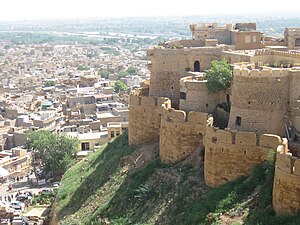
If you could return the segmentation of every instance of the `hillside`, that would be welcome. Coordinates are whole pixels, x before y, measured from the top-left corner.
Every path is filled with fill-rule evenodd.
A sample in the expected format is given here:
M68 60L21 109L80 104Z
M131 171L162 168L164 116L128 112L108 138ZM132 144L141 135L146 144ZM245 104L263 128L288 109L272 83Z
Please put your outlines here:
M274 168L274 159L254 169L253 174L249 178L244 177L214 189L209 188L204 184L203 173L203 163L196 169L186 163L169 166L161 164L158 157L158 144L146 145L138 149L128 147L127 140L127 132L109 143L86 160L78 163L66 172L62 181L62 185L59 189L56 201L56 216L59 224L112 224L116 225L127 224L137 224L141 225L152 224L239 224L300 224L300 216L275 216L271 203ZM201 156L204 151L200 151Z

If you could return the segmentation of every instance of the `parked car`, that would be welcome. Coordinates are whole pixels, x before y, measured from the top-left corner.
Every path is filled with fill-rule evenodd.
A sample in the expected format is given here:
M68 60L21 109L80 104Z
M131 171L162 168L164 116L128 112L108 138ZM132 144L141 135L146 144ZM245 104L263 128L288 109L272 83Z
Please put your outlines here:
M60 186L60 182L54 182L52 186L54 188L58 188Z
M24 192L24 195L30 196L33 197L33 196L32 192L28 191Z
M54 191L50 188L46 188L42 189L40 192L39 190L39 194L47 193L51 193Z
M13 201L11 202L10 202L9 206L12 208L17 209L23 211L24 211L25 207L25 204L23 202L17 201Z
M27 200L27 195L26 195L20 194L22 195L18 195L16 198L17 201L24 202Z
M30 200L33 198L31 196L24 194L20 194L22 195L18 195L16 198L17 201L25 202L26 200Z
M28 218L20 216L16 217L14 217L12 223L12 225L29 225L29 221Z

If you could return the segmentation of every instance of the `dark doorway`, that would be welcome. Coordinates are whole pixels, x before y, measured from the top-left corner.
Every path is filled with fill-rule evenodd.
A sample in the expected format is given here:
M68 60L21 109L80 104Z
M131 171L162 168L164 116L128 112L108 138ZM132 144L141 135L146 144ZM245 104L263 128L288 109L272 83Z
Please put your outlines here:
M184 92L180 92L180 99L186 100L186 93Z
M300 47L300 39L298 37L295 41L295 47Z
M237 116L236 119L235 123L237 126L241 126L241 119L243 119L239 116Z
M199 61L195 61L194 64L194 71L196 72L200 72L200 62Z

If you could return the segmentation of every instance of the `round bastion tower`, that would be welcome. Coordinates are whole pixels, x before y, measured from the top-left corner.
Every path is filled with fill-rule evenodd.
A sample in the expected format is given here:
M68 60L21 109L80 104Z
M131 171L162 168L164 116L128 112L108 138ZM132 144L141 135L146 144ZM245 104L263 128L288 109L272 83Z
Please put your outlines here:
M182 47L188 44L187 43L178 41L169 43L174 47L165 47L161 46L147 50L147 54L152 63L148 63L148 68L151 72L150 79L150 86L149 95L155 97L166 97L170 99L172 103L172 107L179 110L180 94L180 79L187 76L188 71L197 72L202 72L210 68L210 64L212 60L220 60L223 48L224 47L209 47L205 46L201 47ZM189 42L191 45L193 42Z
M228 127L233 130L248 131L254 132L259 135L267 133L279 135L284 135L284 125L286 121L286 117L288 112L289 102L289 71L285 69L273 68L269 68L261 70L255 69L250 70L246 68L236 67L233 73L233 82L231 90L231 109Z

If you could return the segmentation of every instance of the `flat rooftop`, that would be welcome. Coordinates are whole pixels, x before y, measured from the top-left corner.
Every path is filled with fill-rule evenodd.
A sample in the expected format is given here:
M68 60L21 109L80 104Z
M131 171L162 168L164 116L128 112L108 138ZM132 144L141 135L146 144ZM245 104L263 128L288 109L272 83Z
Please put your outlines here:
M111 113L107 112L105 113L97 113L97 118L99 119L115 117L116 116Z
M67 132L66 134L71 137L78 138L80 140L91 140L103 138L107 136L108 134L108 132L106 131L101 131L103 132L99 132L91 133L93 132L85 133L71 132Z

